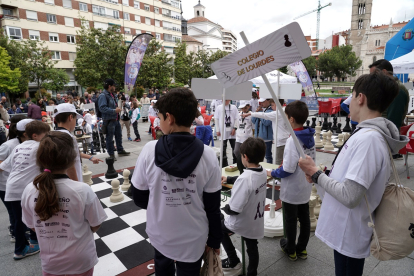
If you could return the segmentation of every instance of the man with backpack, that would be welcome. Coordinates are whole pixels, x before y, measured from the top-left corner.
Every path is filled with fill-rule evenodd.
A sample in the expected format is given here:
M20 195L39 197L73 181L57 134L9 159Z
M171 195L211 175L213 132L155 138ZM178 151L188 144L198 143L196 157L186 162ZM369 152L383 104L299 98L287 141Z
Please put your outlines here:
M112 79L106 79L104 85L104 90L97 101L98 105L97 112L97 117L101 117L103 121L102 131L106 136L106 146L109 156L116 161L114 154L114 148L113 139L115 135L116 147L117 145L118 156L123 156L131 154L125 151L122 145L122 132L120 122L119 123L121 109L117 105L117 98L115 92L116 82Z
M373 230L369 227L370 217L379 205L383 196L387 182L390 177L391 160L388 147L393 155L406 145L408 138L400 135L396 126L390 121L381 117L381 113L385 110L397 95L399 90L397 82L391 77L378 70L370 74L359 77L353 89L350 111L351 117L359 123L356 129L351 136L339 150L328 176L318 169L312 159L308 156L304 159L299 159L299 166L305 172L308 182L317 184L318 193L323 198L323 202L319 217L315 235L334 250L335 270L336 275L363 275L364 259L370 256L370 247Z

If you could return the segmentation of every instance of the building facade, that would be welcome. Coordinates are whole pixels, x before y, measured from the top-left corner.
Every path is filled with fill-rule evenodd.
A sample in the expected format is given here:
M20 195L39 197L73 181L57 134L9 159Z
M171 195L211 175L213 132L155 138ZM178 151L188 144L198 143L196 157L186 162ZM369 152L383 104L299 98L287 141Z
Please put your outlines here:
M10 38L15 40L28 39L45 41L47 46L52 53L52 59L58 61L55 67L65 70L70 79L66 89L81 89L74 79L74 61L76 57L76 35L82 24L89 28L99 28L105 30L112 25L120 26L120 32L124 35L126 42L131 42L136 35L142 33L150 33L162 43L166 52L173 54L176 41L181 41L181 25L180 4L178 0L142 0L138 1L132 0L83 0L79 1L71 0L0 0L3 15L0 21L1 27Z

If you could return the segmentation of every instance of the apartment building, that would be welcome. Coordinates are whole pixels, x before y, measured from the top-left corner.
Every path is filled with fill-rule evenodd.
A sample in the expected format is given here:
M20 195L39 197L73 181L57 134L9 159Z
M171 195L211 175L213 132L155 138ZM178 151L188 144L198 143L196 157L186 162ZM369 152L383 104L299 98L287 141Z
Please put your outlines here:
M226 29L222 29L222 34L223 40L222 38L223 47L223 51L225 51L229 53L233 53L233 52L237 51L237 39L235 34L230 30Z
M70 79L66 89L80 89L74 78L74 61L76 57L76 35L82 24L89 28L93 27L105 30L112 25L118 25L127 43L132 41L137 34L144 33L150 33L161 42L167 53L173 54L176 41L181 41L181 25L180 2L176 0L79 0L0 0L0 4L2 11L0 26L11 39L36 39L45 41L47 46L52 53L52 59L57 60L56 68L65 69Z

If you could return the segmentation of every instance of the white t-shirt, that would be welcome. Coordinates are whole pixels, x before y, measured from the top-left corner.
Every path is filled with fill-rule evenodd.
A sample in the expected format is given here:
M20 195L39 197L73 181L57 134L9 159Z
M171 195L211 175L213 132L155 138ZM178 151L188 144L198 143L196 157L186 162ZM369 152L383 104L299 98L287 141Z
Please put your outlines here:
M293 173L289 176L281 179L280 198L283 202L286 202L292 204L304 204L309 202L312 186L306 179L305 174L298 166L300 155L296 148L292 136L287 139L286 145L284 150L283 161L283 168L285 172ZM308 155L315 161L315 146L310 149L304 147L302 142L299 138L299 142L303 149L305 154Z
M279 113L277 124L278 126L277 139L277 144L276 146L278 147L286 145L286 142L290 135L288 129L281 116L286 116L283 114ZM252 112L252 117L260 118L262 119L271 120L272 122L272 130L276 129L276 111L271 111L273 112ZM273 130L274 137L276 136L276 132L274 131Z
M132 124L136 121L138 116L140 113L140 112L139 108L134 108L136 109L133 109L131 120L131 124Z
M88 113L86 115L85 113L84 120L88 123L86 124L92 125L92 115Z
M82 127L85 135L91 136L91 138L86 139L86 140L88 143L92 143L93 139L92 140L92 129L90 124L87 123L83 126ZM78 180L80 181L79 178Z
M153 127L156 128L156 127L160 127L160 120L157 116L154 121Z
M386 184L390 176L390 159L386 143L381 134L376 131L370 131L366 128L360 130L348 139L338 157L330 173L330 177L342 183L347 179L354 181L365 187L367 190L366 194L372 213L376 209L380 202L384 193ZM354 258L367 258L370 254L370 244L373 231L368 226L370 219L365 199L364 197L358 206L352 209L347 208L330 195L329 193L325 193L316 230L316 236L333 249L346 256Z
M251 116L250 116L243 118L242 115L247 113L240 112L235 126L237 127L236 136L236 142L241 143L243 143L248 138L253 136L252 127L252 123ZM247 112L250 113L252 112Z
M93 234L90 228L100 225L106 220L107 216L97 196L87 184L71 180L67 178L63 178L54 180L59 196L60 211L44 222L42 222L34 210L38 196L38 192L32 182L27 186L23 193L22 200L22 221L30 228L35 228L41 250L40 254L43 271L52 274L80 274L86 272L98 263L98 259Z
M91 125L95 125L97 121L97 119L96 115L91 115L92 120Z
M256 112L257 109L259 105L258 99L253 99L253 98L250 100L250 104L252 112Z
M10 174L7 180L6 186L5 201L18 201L22 199L22 194L25 187L34 180L35 177L40 174L40 169L36 163L36 156L39 145L39 142L32 140L28 140L16 146L10 155L5 161L0 164L0 169L9 172Z
M230 230L244 237L251 239L261 239L264 235L264 217L267 182L267 175L266 170L259 172L247 169L246 169L235 182L231 191L232 195L229 202L230 208L231 210L240 213L237 215L231 215L225 218L225 226Z
M231 135L231 131L233 130L238 117L238 110L236 106L231 104L226 106L225 107L224 122L222 116L223 112L222 108L224 107L221 105L216 107L216 108L214 116L216 125L216 129L218 133L219 131L221 134L220 136L220 140L225 139L223 140L232 139L236 139L236 135L232 136ZM224 124L224 133L220 132L222 131L223 122ZM229 123L229 126L226 125L226 123Z
M76 172L78 179L79 182L83 181L82 165L81 161L80 152L78 145L78 143L75 136L67 130L65 129L59 129L56 131L60 131L68 134L72 137L74 145L74 149L75 149L77 155L76 157L74 167L75 165Z
M3 143L0 147L0 161L5 161L10 155L12 151L16 146L20 144L18 138L14 138ZM1 171L0 174L0 191L6 191L6 186L7 180L9 176L9 172L5 171Z
M148 113L149 116L152 116L156 117L157 115L153 107L154 106L149 106Z
M221 105L222 105L222 100L213 100L210 106L211 111L214 112L216 111L218 106Z
M155 165L154 154L157 141L151 141L145 145L137 160L134 173L131 180L135 188L142 190L149 190L150 194L148 202L146 231L153 246L164 255L171 259L183 262L194 262L200 259L205 249L209 228L203 201L203 192L212 193L221 190L221 173L215 152L209 147L205 145L203 154L197 166L190 176L185 179L177 178L168 174Z

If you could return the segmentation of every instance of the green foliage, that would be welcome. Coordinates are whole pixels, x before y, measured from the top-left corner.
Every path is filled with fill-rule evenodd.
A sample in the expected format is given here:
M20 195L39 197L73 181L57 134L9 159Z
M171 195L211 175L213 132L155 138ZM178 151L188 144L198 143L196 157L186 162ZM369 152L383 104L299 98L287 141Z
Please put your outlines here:
M130 95L136 95L138 100L140 99L145 91L144 87L142 86L137 85L137 87L136 85Z
M69 77L65 71L66 70L60 69L52 68L47 71L47 79L51 81L43 83L43 87L48 90L57 91L63 90L66 84L70 81Z
M285 66L278 69L280 72L281 72L285 74L288 74L288 71L287 66Z
M19 80L19 79L21 75L19 68L15 68L14 70L11 69L9 65L11 57L8 54L5 48L1 47L0 48L0 90L3 91L15 92L19 92L19 86L18 88Z
M315 57L311 56L309 56L309 57L303 60L302 61L309 74L309 75L312 79L312 76L316 76L316 66L317 62Z
M168 89L171 89L180 87L184 87L185 85L185 84L178 82L174 83L172 83L168 85Z
M86 92L90 93L94 93L98 91L95 87L87 87Z
M48 101L49 100L51 99L51 94L47 92L48 91L44 88L40 88L42 89L37 90L35 94L35 96L36 100L41 99L45 96L46 96Z
M86 88L90 86L97 87L102 86L102 84L106 78L113 78L119 87L123 87L124 79L124 67L127 48L124 42L124 37L118 30L119 26L114 26L104 31L100 29L90 28L85 28L83 24L82 27L77 33L77 56L74 62L75 66L75 78L78 83Z
M349 75L356 76L356 70L362 65L362 61L358 58L352 50L352 45L343 45L341 46L336 46L329 50L319 55L317 63L318 70L326 77L333 78L331 77L336 76L338 80L342 77Z

